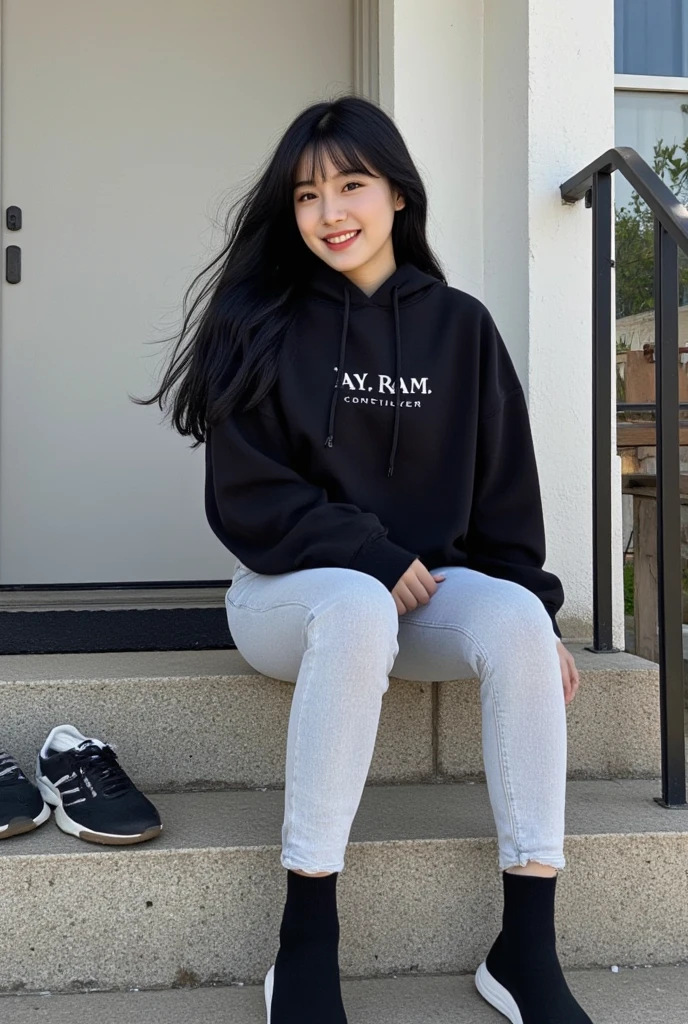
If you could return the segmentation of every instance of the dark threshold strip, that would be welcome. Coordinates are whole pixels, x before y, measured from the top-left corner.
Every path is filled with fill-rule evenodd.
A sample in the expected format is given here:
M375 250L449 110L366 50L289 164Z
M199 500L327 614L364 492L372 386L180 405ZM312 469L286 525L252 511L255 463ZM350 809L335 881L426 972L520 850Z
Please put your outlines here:
M0 612L0 654L32 654L226 649L236 649L229 631L225 608L211 608L92 610L71 610L36 612Z

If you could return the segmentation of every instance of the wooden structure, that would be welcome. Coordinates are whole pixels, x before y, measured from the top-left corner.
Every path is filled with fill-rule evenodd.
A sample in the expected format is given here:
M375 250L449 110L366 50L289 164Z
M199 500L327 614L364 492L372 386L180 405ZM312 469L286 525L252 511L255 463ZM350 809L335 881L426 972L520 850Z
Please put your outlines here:
M626 422L618 421L617 426L617 449L652 446L656 446L656 425L655 421L645 422ZM688 445L688 422L681 420L687 425L679 427L679 442L681 446Z
M635 403L655 403L655 372L656 368L654 344L645 344L642 350L630 350L617 354L617 365L623 364L623 374L625 386L625 401ZM677 352L679 367L678 381L679 385L679 402L688 402L688 362L684 361L688 355L688 347L681 346Z
M634 473L622 476L622 493L633 495L633 516L635 653L639 656L659 663L658 636L658 587L657 562L657 475ZM680 474L681 505L688 505L688 474Z

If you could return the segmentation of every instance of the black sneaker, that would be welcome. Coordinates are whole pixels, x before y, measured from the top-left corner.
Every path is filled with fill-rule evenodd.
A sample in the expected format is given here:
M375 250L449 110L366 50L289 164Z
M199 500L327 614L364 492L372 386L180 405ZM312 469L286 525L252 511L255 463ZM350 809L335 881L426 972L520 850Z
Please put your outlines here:
M61 725L52 730L37 757L37 782L44 799L55 808L55 821L63 831L87 841L112 845L129 845L152 839L161 832L162 826L157 809L136 787L119 764L114 748L98 739L84 736L72 725Z
M27 779L13 758L6 754L0 752L0 840L33 830L45 822L50 817L50 807L45 803L37 787Z

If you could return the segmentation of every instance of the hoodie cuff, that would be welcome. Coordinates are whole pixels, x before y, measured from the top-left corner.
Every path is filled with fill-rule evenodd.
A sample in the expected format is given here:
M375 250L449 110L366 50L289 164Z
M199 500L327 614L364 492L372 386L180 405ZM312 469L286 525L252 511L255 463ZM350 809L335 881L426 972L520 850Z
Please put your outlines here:
M368 574L374 577L384 584L391 592L401 577L419 556L410 552L384 537L379 537L374 540L364 543L352 560L349 567Z
M553 630L557 638L560 640L562 639L562 635L557 622L556 617L556 613L553 609L546 605L544 605L549 615L552 622Z

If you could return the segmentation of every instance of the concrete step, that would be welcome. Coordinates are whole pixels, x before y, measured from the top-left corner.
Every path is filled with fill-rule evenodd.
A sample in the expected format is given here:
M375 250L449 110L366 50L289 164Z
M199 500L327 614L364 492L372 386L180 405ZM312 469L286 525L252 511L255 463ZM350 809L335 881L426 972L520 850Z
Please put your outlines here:
M0 933L0 991L145 988L261 981L275 956L287 877L279 862L283 791L238 791L154 795L165 825L162 837L138 847L102 848L62 834L51 821L32 833L0 843L0 897L4 926ZM366 787L352 830L344 869L338 881L341 928L341 968L344 977L375 977L398 973L456 973L475 970L500 928L501 894L493 820L484 783ZM688 893L686 887L688 813L662 810L653 800L660 784L644 781L575 781L569 784L566 851L569 865L559 879L558 934L562 962L568 967L674 963L688 959Z
M109 1024L113 1021L144 1021L157 1024L265 1024L266 1017L262 986L143 992L46 996L0 996L0 1018L7 1024ZM351 1024L458 1024L498 1024L506 1020L479 997L471 975L450 975L442 977L402 977L342 982L343 998ZM571 971L566 976L572 991L597 1024L685 1024L688 1001L688 967L681 966L612 971L607 970Z
M70 721L85 733L102 737L117 745L124 766L141 786L163 791L241 787L283 786L287 730L294 685L257 674L236 651L184 652L23 656L0 657L0 748L7 748L31 772L36 754L52 725ZM570 778L652 778L660 773L658 665L628 654L592 654L581 644L569 644L582 678L579 694L568 710ZM483 777L478 686L476 678L429 684L392 679L385 695L376 747L368 779L369 783L440 781Z

